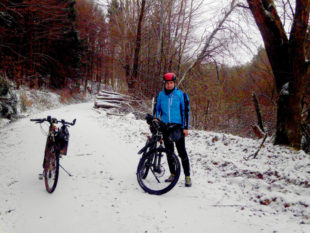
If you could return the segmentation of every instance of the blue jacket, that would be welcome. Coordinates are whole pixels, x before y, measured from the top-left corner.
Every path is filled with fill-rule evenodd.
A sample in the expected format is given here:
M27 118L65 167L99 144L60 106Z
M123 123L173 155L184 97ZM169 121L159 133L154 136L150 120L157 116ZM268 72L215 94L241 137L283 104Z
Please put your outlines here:
M159 118L165 123L174 123L182 125L183 129L188 129L189 125L189 110L190 108L189 103L189 99L188 95L175 87L175 88L170 94L166 94L164 90L159 93L157 97L154 112L154 113L158 119Z

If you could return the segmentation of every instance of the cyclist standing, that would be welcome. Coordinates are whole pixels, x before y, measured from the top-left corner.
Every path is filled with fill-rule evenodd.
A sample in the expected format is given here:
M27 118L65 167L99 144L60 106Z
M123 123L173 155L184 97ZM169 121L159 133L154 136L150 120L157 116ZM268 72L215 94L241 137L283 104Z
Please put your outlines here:
M185 186L189 188L192 184L190 176L190 165L188 157L185 146L185 137L188 136L189 119L190 111L189 103L189 99L188 95L177 88L175 84L176 80L176 75L173 73L166 73L164 76L164 90L160 92L157 96L153 114L158 118L159 118L165 123L169 125L173 125L173 130L168 135L164 135L164 143L166 148L170 151L174 151L174 146L173 142L175 142L176 147L182 163L183 169L185 176ZM174 167L171 163L168 158L169 167L171 175L165 182L172 182L175 176Z

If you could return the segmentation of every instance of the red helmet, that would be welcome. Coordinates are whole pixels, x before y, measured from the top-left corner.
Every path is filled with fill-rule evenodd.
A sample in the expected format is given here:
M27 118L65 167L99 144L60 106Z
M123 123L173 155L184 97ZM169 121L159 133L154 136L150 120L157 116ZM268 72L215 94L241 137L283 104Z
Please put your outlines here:
M167 81L175 81L176 79L176 75L173 73L167 73L164 75L164 79L165 83Z

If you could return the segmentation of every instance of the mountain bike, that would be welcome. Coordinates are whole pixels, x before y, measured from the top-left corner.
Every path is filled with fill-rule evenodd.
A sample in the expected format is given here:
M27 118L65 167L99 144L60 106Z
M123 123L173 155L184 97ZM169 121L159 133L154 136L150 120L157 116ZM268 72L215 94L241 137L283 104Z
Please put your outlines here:
M146 117L146 120L149 125L152 136L148 138L145 145L137 154L143 154L139 162L137 170L137 179L139 184L144 191L150 194L161 195L171 190L177 183L180 176L180 163L177 157L172 150L171 152L165 148L163 142L163 135L169 132L173 128L168 126L158 119L154 118L149 113ZM170 175L170 171L169 166L175 171L174 178L171 183L166 181Z
M37 119L31 119L29 120L41 124L44 122L49 122L49 127L45 149L43 164L43 176L45 184L46 191L49 193L53 193L57 185L59 174L59 166L61 166L59 163L59 159L61 155L66 155L69 141L69 134L68 127L76 124L76 118L71 123L64 120L58 120L55 118L50 117L52 116L47 116L47 118ZM59 128L55 125L59 123L63 124Z

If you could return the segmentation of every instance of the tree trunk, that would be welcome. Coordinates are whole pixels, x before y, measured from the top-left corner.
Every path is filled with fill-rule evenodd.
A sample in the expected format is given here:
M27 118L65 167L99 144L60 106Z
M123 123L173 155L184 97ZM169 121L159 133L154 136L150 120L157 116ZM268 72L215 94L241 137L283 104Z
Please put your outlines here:
M286 94L280 94L278 99L277 110L277 120L276 133L275 144L284 145L289 145L298 149L300 148L301 138L301 98L299 93L293 94L291 90L287 90Z
M159 24L159 35L157 45L156 60L157 64L156 65L157 71L156 73L157 77L160 77L161 71L161 57L163 34L163 27L164 9L164 2L165 1L161 0L160 21Z
M135 88L136 88L136 84L138 76L139 61L139 57L141 46L141 31L142 23L144 12L146 0L142 0L141 8L139 18L137 30L136 42L135 49L134 58L133 71L130 79L128 82L128 86L129 92L134 92Z

